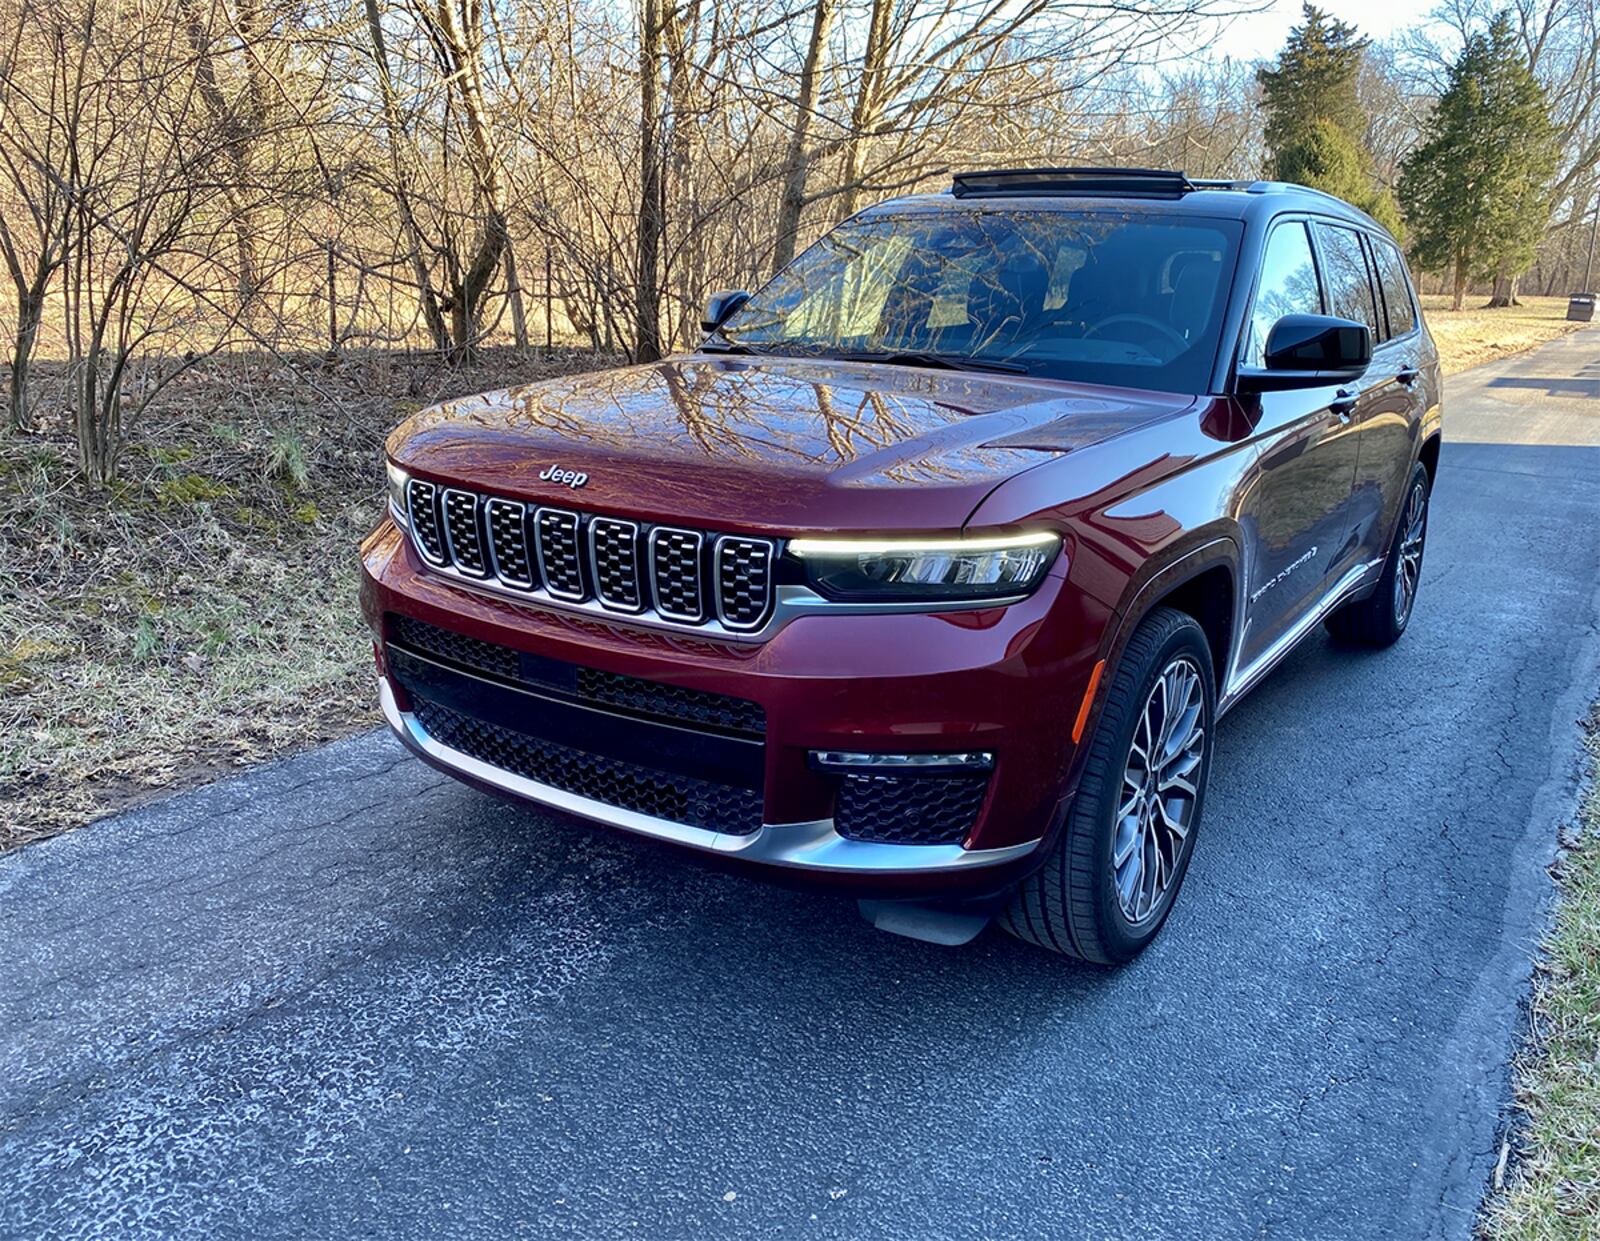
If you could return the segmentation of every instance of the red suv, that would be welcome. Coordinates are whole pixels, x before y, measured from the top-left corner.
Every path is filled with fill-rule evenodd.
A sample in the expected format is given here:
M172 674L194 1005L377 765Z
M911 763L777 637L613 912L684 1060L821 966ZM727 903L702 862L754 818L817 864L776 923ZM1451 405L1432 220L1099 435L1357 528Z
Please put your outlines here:
M473 784L747 867L854 891L877 926L943 942L963 942L993 917L1024 940L1099 963L1128 960L1155 936L1171 907L1194 849L1218 718L1320 622L1349 644L1392 644L1406 628L1415 601L1442 418L1437 357L1396 244L1371 218L1328 195L1277 183L1193 182L1180 173L1121 169L1047 169L963 174L948 192L887 201L843 222L758 292L715 295L700 348L669 360L455 400L411 417L388 441L389 515L364 544L363 605L376 637L382 708L394 731L423 759Z

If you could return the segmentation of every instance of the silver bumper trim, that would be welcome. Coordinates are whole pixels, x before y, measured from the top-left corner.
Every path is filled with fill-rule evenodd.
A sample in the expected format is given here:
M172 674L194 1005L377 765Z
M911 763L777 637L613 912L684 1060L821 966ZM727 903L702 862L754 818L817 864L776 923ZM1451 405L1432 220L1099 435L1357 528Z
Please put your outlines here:
M386 721L406 746L443 768L522 799L544 805L643 836L766 865L822 872L908 875L970 870L1023 858L1039 846L1039 839L997 849L968 850L958 845L896 845L849 840L835 832L832 819L788 824L766 824L750 835L720 833L635 812L549 786L483 762L433 739L411 713L400 710L387 677L380 679L380 705Z

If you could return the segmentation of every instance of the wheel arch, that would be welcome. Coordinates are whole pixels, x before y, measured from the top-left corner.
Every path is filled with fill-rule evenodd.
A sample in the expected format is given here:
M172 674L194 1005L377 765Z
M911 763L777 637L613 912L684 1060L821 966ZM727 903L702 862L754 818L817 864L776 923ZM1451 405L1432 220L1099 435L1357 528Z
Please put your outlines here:
M1241 543L1236 532L1213 529L1161 561L1159 567L1130 584L1110 623L1098 657L1104 669L1093 685L1093 698L1085 717L1085 738L1093 734L1108 690L1127 646L1140 623L1158 607L1170 607L1192 616L1205 634L1212 655L1215 694L1220 699L1225 686L1242 617L1242 590ZM1086 743L1077 745L1069 780L1069 791L1075 791L1089 747Z

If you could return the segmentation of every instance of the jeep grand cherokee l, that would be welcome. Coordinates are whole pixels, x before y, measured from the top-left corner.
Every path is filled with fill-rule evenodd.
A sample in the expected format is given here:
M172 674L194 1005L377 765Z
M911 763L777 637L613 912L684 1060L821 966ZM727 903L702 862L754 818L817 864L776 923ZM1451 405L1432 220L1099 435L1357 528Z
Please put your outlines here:
M403 742L428 762L473 784L763 872L852 890L878 926L944 942L964 941L993 916L1021 939L1096 962L1126 961L1153 938L1172 906L1194 849L1219 718L1320 622L1346 643L1384 646L1402 635L1415 603L1441 420L1437 358L1396 243L1368 217L1327 195L1276 183L1194 182L1177 172L1056 168L965 174L945 193L907 197L866 209L827 234L757 293L713 296L701 346L683 357L455 400L412 416L387 442L390 514L364 544L363 607L376 637L382 711Z

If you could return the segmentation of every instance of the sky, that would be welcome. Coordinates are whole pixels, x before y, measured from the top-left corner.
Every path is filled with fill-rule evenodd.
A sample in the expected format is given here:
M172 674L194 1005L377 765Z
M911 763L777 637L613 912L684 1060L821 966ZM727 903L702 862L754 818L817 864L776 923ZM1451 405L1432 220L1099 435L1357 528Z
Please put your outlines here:
M1267 11L1235 19L1209 47L1219 57L1225 55L1246 61L1273 58L1281 48L1291 27L1301 19L1302 0L1277 0ZM1323 0L1323 7L1340 19L1353 25L1373 40L1383 40L1403 28L1420 23L1436 0Z

